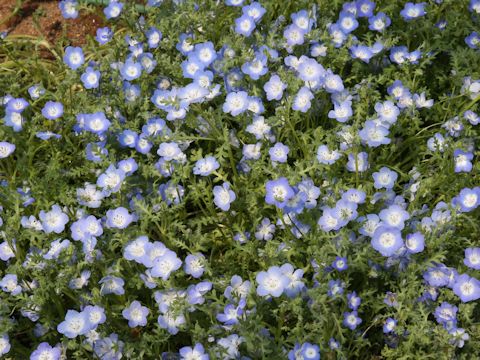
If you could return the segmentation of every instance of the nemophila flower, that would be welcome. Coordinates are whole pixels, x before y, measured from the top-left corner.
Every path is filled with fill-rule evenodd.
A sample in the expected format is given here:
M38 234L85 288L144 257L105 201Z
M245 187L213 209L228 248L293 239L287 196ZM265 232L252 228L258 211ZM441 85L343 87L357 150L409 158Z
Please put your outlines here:
M58 134L48 131L44 132L38 132L34 135L38 138L44 140L48 140L52 138L56 139L60 139L62 136L59 134Z
M427 140L427 146L429 150L433 152L437 151L442 152L445 150L445 144L446 140L443 135L439 133L435 133L432 137Z
M261 223L257 226L255 234L255 238L258 240L265 240L267 241L272 239L275 232L275 226L268 218L264 218Z
M350 189L348 190L342 194L342 200L357 204L361 204L365 203L366 195L364 191L356 189Z
M440 306L435 309L434 315L437 322L442 325L446 328L451 328L455 326L457 321L456 316L458 309L456 306L452 305L447 302L442 302Z
M393 102L386 100L388 101L386 101L382 103L379 102L375 104L375 110L380 120L388 124L393 124L395 123L400 112L400 111L397 107Z
M109 42L113 37L113 31L108 27L101 27L103 28L98 28L97 27L95 40L101 45L103 45Z
M337 22L338 25L343 32L343 33L348 34L353 31L357 28L359 24L354 15L348 12L342 12L339 14L339 18Z
M283 144L284 143L277 142L274 146L269 149L269 153L271 161L276 162L285 163L287 160L288 155L289 151L289 147Z
M348 121L348 119L352 116L353 112L350 101L345 101L341 103L334 103L334 109L329 111L328 116L328 117L336 120L341 123Z
M84 130L95 134L100 135L104 133L108 130L112 123L108 120L103 112L97 112L92 114L85 114L84 123Z
M207 157L197 160L194 167L193 168L193 173L196 175L207 176L211 174L215 171L220 167L220 165L216 159L215 157L211 156L205 156Z
M81 80L83 83L85 88L88 89L93 89L98 87L99 85L100 75L100 71L96 70L95 69L91 67L87 67L85 71L81 76Z
M236 19L235 20L235 31L237 34L249 37L255 29L256 25L255 20L255 18L254 18L248 14L244 14L240 17Z
M206 260L203 254L199 253L195 253L197 254L189 254L185 259L184 270L186 274L190 275L194 278L200 278L203 274L205 270L205 262Z
M23 98L11 98L11 99L7 101L5 110L7 112L22 113L29 105L28 101Z
M248 15L253 18L258 23L266 12L266 9L258 2L254 1L249 5L243 6L242 9L242 13Z
M329 150L327 146L325 145L320 145L318 149L317 150L317 159L321 164L330 165L334 163L341 157L341 153L335 150Z
M65 317L65 320L57 325L57 331L62 334L71 339L75 338L79 335L85 335L90 329L88 320L85 312L78 312L74 310L68 310Z
M6 158L12 154L15 151L16 147L14 144L4 141L3 141L1 142L0 143L0 159Z
M369 63L370 59L374 56L374 54L370 48L370 47L363 45L352 45L349 50L353 59L359 59L365 62L365 63Z
M131 328L139 326L146 326L147 322L147 317L150 311L147 307L142 306L140 302L135 300L131 303L129 307L125 308L122 312L123 317L128 320L128 324Z
M216 315L216 319L224 324L224 325L229 326L234 325L239 323L239 319L244 312L243 308L245 307L245 303L246 303L245 299L241 299L239 303L239 305L232 304L228 304L224 307L224 311L223 313L219 313Z
M0 356L3 355L7 354L10 351L11 347L9 336L6 334L1 334L0 337Z
M480 35L476 32L475 31L471 33L466 37L465 38L465 42L470 48L475 49L479 49L480 45Z
M176 335L179 331L179 327L186 323L185 315L181 314L175 314L172 312L166 312L166 313L159 316L158 319L158 323L160 327L167 330L169 334L174 335Z
M147 257L147 250L149 250L148 246L150 243L147 236L140 236L127 244L124 249L123 254L124 258L131 261L133 260L141 264L145 262L145 257Z
M108 210L106 214L106 226L110 228L125 229L134 220L134 216L128 212L127 208L119 207L115 209Z
M449 333L452 337L449 341L451 344L457 347L461 348L465 345L464 344L465 341L470 339L470 338L469 334L465 332L465 329L461 328L454 328L449 330Z
M324 88L328 93L332 93L341 92L344 90L344 86L342 80L340 76L335 74L328 69L324 75L323 84Z
M161 195L163 200L169 205L174 204L179 204L181 201L183 197L184 193L184 187L179 184L174 184L174 183L170 181L165 184L161 184L159 187L159 191Z
M103 324L106 320L105 309L99 306L95 305L89 305L84 308L82 312L85 313L89 324L89 327L93 329L97 327L99 324Z
M296 111L300 111L304 113L308 111L310 109L311 105L311 101L314 97L313 93L308 88L304 86L298 91L293 100L292 109Z
M394 171L393 171L386 167L382 167L379 171L380 172L374 172L373 175L374 183L374 187L377 189L381 189L383 188L388 189L392 189L398 177L398 174Z
M361 299L354 290L353 292L347 294L347 303L349 308L353 310L357 310L359 307L361 303Z
M277 100L281 100L284 91L287 87L287 85L281 81L280 77L277 75L273 75L265 84L263 88L264 88L267 98L268 101Z
M480 122L480 116L476 113L470 110L468 110L464 112L463 117L470 122L471 125L478 125Z
M321 43L313 42L310 48L310 56L315 57L319 57L319 56L323 57L327 55L327 47L325 44Z
M306 82L319 82L324 76L326 72L322 65L321 65L314 59L309 58L302 56L300 60L296 69L298 72L300 79Z
M473 154L470 152L465 152L460 149L455 149L454 152L454 161L455 163L454 170L456 173L463 172L469 172L472 170L473 166L472 162L471 162L473 158Z
M265 118L262 116L255 116L251 124L247 125L246 129L246 133L247 132L254 135L257 140L261 140L266 137L268 137L271 133L271 126L265 122Z
M138 168L138 164L134 158L130 158L123 160L118 163L118 169L123 171L127 177L128 176L129 176L136 172Z
M404 245L401 233L399 229L385 225L380 225L373 234L371 242L372 247L379 252L382 256L388 257L393 255Z
M65 249L70 246L70 241L66 239L62 240L63 239L57 239L50 244L50 248L49 249L43 256L44 259L48 260L57 259L60 255L61 251Z
M163 35L161 31L155 27L151 26L149 29L145 34L149 48L156 48L159 46L160 42L162 39Z
M115 294L116 295L122 295L125 293L124 286L125 282L122 278L110 275L107 275L100 280L99 283L101 287L100 291L101 295Z
M369 25L369 29L373 31L377 31L381 32L383 31L390 26L391 22L391 20L385 13L381 12L380 12L375 15L369 17L368 19Z
M63 18L68 19L74 19L78 17L78 12L77 8L78 4L77 1L73 0L64 0L59 2L58 6L60 10L63 17Z
M107 20L113 19L118 17L121 14L124 4L120 2L115 1L114 3L113 1L109 3L109 4L103 11L105 15Z
M203 67L207 67L214 62L218 55L217 54L214 48L214 44L213 43L209 41L210 42L199 43L194 46L194 52L190 54L189 53L189 57L194 57L199 60Z
M396 204L392 204L387 208L380 211L379 216L382 221L388 226L397 228L401 230L405 227L404 222L410 218L410 214L400 206Z
M281 296L285 289L289 284L290 280L281 270L278 266L271 266L266 272L264 271L259 272L256 276L256 280L258 284L256 292L260 296L270 296L277 297Z
M134 148L138 140L138 134L134 131L127 129L126 129L118 135L118 140L121 146L126 147Z
M480 270L480 250L479 246L474 248L469 248L465 249L465 253L464 264L470 268L477 270Z
M431 108L433 105L435 100L431 99L426 100L426 96L424 92L420 93L422 94L414 94L413 97L413 101L415 102L415 106L418 108Z
M45 105L42 110L42 115L47 119L51 120L55 120L62 116L64 111L64 108L62 103L58 102L48 101Z
M63 58L64 63L71 69L74 70L78 69L84 62L84 56L82 48L78 47L76 47L68 46L65 50L65 54Z
M475 278L470 276L466 274L462 274L457 277L453 285L453 292L459 297L462 302L467 302L476 300L480 298L480 281Z
M59 360L61 356L61 351L59 347L54 347L50 346L47 342L43 342L38 345L38 347L31 353L30 358L30 360Z
M136 79L140 77L141 76L142 68L141 64L130 59L123 64L123 65L120 69L120 73L122 77L123 80L131 81Z
M283 36L286 41L288 46L300 45L304 43L304 39L305 31L294 24L289 24L285 29L283 33Z
M182 265L182 261L178 258L176 253L172 251L167 249L164 254L154 259L152 270L151 268L151 275L154 277L160 277L166 281L170 277L171 273L179 269Z
M368 154L365 152L361 152L357 154L352 154L351 152L348 156L348 161L346 165L347 170L351 172L363 172L367 170L369 166L368 159Z
M6 241L0 243L0 260L4 261L8 261L10 259L15 257L15 253L16 249L15 242L10 243Z
M469 7L470 8L468 8L470 12L474 12L475 13L480 14L480 0L470 0Z
M65 227L69 220L68 216L62 210L59 205L54 204L50 211L46 212L42 210L39 214L39 218L43 229L47 234L53 232L58 234L64 231Z
M431 268L430 266L423 275L423 277L427 284L434 287L443 287L449 285L452 279L455 280L455 273L449 268L442 264L437 265L435 262Z
M405 247L406 247L408 252L413 254L422 252L424 250L425 244L425 239L423 234L419 232L414 232L416 233L408 234L406 236L405 243Z
M224 182L221 186L216 186L213 188L214 202L217 207L224 211L228 211L230 208L231 203L236 200L236 194L230 189L230 185L229 184Z
M123 182L126 176L124 171L120 169L117 169L114 165L110 165L105 171L105 172L100 175L97 180L97 186L103 189L104 195L108 196L112 193L117 193L120 189Z
M286 204L287 201L295 195L293 188L289 184L288 180L284 177L274 180L267 181L266 185L266 192L265 201L267 204L274 205L282 209Z
M339 257L337 256L335 260L332 263L332 267L338 271L343 271L347 269L348 268L347 259L344 257Z
M328 284L329 288L327 295L330 297L336 298L338 296L343 294L344 290L344 286L345 284L340 280L330 280Z
M0 281L0 287L2 291L7 292L14 296L18 295L22 292L22 288L18 283L18 279L16 274L6 274Z
M28 90L30 97L34 100L38 99L45 93L45 89L43 88L41 84L36 84L28 88Z
M387 334L394 332L398 322L396 319L390 317L386 319L383 326L383 331L386 335Z
M223 110L225 113L229 113L233 116L236 116L246 111L248 108L249 103L248 98L248 94L244 91L240 91L238 92L230 92L227 96L223 105Z
M425 2L414 4L416 3L407 2L409 3L406 3L404 8L400 11L400 15L405 19L403 20L409 21L424 16L426 13L425 9L426 3L423 3Z
M123 356L122 352L124 347L124 342L119 340L118 339L118 334L112 333L107 337L96 340L94 343L93 349L95 354L101 359L110 360L120 360Z
M358 315L357 311L353 311L351 312L347 312L343 313L344 317L342 324L346 327L347 327L351 330L357 329L355 328L362 323L362 320Z
M339 213L333 208L328 207L324 207L322 216L319 219L317 223L323 231L328 232L334 230L338 230L346 225L347 221L339 217Z
M209 360L209 355L205 353L205 350L202 344L198 343L196 344L195 344L193 348L187 346L180 348L179 353L180 357L181 356L180 360Z

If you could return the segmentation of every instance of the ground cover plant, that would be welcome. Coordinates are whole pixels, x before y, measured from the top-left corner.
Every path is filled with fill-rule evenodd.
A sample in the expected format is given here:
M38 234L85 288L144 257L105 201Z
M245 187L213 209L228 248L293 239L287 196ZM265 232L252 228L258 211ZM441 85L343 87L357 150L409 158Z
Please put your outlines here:
M121 2L63 0L57 4L65 20L91 15L103 18L95 36L85 35L81 46L72 45L67 28L54 44L47 38L27 38L3 32L0 44L0 356L6 359L198 359L480 359L480 209L479 116L480 84L480 1L436 0L415 3L404 1L316 1L230 0Z

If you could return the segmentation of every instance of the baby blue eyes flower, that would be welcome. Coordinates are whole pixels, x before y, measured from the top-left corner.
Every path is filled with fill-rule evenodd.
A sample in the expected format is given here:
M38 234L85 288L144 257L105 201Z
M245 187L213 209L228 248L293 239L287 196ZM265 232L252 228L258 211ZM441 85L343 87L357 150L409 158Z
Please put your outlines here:
M416 4L414 3L410 2L406 3L404 8L401 10L400 15L407 21L413 20L423 16L426 14L425 8L426 4L424 2Z
M58 6L61 12L63 17L66 19L76 19L78 16L78 12L77 8L78 4L76 0L64 0L59 2Z
M367 170L369 165L368 160L368 154L365 152L361 152L357 154L349 154L348 157L348 161L346 167L348 171L353 172L363 172Z
M347 259L344 257L338 257L338 255L334 261L333 260L332 267L334 268L338 271L343 271L347 269L348 268Z
M379 217L386 225L397 228L401 231L405 226L404 222L410 218L409 213L400 206L396 204L392 204L387 208L380 211Z
M289 284L290 280L281 270L278 266L274 266L269 268L266 272L262 271L257 274L256 279L258 286L256 291L259 296L269 296L277 297L281 296L285 289Z
M255 29L256 26L255 19L251 16L247 14L243 14L242 16L236 19L235 20L235 31L236 33L244 36L249 37Z
M473 154L470 152L465 152L460 149L456 149L454 152L454 159L455 165L454 169L455 173L464 172L469 172L472 170L473 166L472 162L473 158Z
M258 2L253 2L249 5L245 6L242 7L242 13L247 15L253 18L255 22L259 22L263 16L266 12L266 9Z
M341 30L346 34L348 34L353 31L357 28L359 24L354 15L350 13L342 12L341 11L338 22L337 23Z
M369 29L373 31L377 31L381 32L385 30L386 28L390 26L391 22L391 20L385 13L381 12L380 12L375 15L368 18L369 25Z
M88 89L93 89L98 87L99 85L100 75L100 71L96 70L95 69L91 67L87 67L85 72L81 76L81 80L83 83L85 88Z
M18 280L17 275L13 274L6 274L0 281L0 287L2 291L7 292L14 296L19 295L22 291L22 287L18 284Z
M115 294L116 295L123 295L125 292L124 287L125 281L121 278L114 276L109 275L104 277L98 282L101 286L101 287L100 291L101 295Z
M249 102L248 98L248 94L244 91L240 91L238 92L230 92L226 97L225 102L223 105L223 112L229 113L233 116L236 116L244 112L248 109Z
M354 311L350 312L345 312L344 314L344 318L342 324L352 330L356 329L358 325L362 324L362 320L358 315L357 311Z
M269 149L269 152L270 158L272 162L276 162L285 163L287 160L288 155L289 151L290 151L288 146L284 145L283 143L277 142L273 147Z
M141 76L142 67L141 64L130 59L125 62L125 64L121 67L120 72L121 74L123 79L129 81L135 80Z
M39 217L43 229L47 234L53 232L58 234L64 231L65 227L69 220L68 216L62 210L59 205L53 205L49 212L41 211L40 210Z
M181 356L180 360L210 360L209 355L205 353L205 350L202 344L198 343L192 348L193 347L184 347L180 348L179 353L180 357Z
M95 329L99 324L103 324L106 320L105 309L99 306L95 306L89 305L83 309L83 311L86 315L89 325L90 328Z
M393 319L395 318L388 318L386 319L384 324L383 327L383 331L385 334L392 333L395 329L397 325L397 320Z
M479 246L474 248L469 248L465 249L465 253L464 264L470 268L477 270L480 270L480 250Z
M274 75L265 83L264 88L267 98L268 101L277 100L281 100L284 91L287 87L287 85L281 81L280 77L278 75Z
M265 201L267 204L274 205L281 209L286 206L288 200L292 198L295 194L293 188L289 184L288 180L284 177L274 180L267 181L266 186L266 192Z
M375 189L380 189L384 188L388 190L388 189L392 189L398 177L398 174L394 171L391 170L385 167L382 167L379 172L375 172L373 173L374 185Z
M107 19L108 20L113 18L117 18L121 14L124 4L120 2L113 2L113 1L109 3L109 4L103 11Z
M84 56L82 48L78 47L76 47L68 46L65 50L65 54L63 58L64 63L71 69L74 70L78 69L84 62Z
M96 31L96 35L95 40L101 45L103 45L109 42L113 37L113 31L108 27L101 27L103 28L98 28Z
M358 0L354 3L356 3L357 14L357 17L367 17L367 18L372 16L376 5L375 2L368 0Z
M288 46L300 45L304 43L304 41L305 31L294 24L289 24L284 31L283 36L284 37L286 41Z
M31 86L28 90L30 97L34 100L38 99L45 93L45 89L39 84L36 84L36 85Z
M170 277L171 273L179 269L182 265L182 261L178 258L176 253L172 251L167 249L164 254L156 258L155 258L151 272L151 277L159 277L166 281Z
M107 211L106 216L106 226L110 228L121 229L125 229L134 220L134 216L129 213L127 209L123 207L120 207L115 209Z
M424 250L425 244L425 239L423 234L419 232L415 232L415 233L406 235L406 239L405 242L405 246L408 252L413 254L422 252Z
M64 111L64 109L62 103L58 102L48 101L45 105L42 110L42 115L47 119L51 120L55 120L59 118L63 115Z
M110 128L111 122L108 120L103 112L99 112L91 114L84 114L84 129L94 134L100 135L104 133Z
M1 142L0 143L0 159L6 158L12 154L15 151L16 147L14 144L4 141L3 141Z
M222 210L227 212L230 208L231 203L236 200L236 194L230 189L230 185L227 183L223 183L222 186L215 186L213 189L214 200L214 204Z
M465 43L471 48L474 49L479 49L480 45L480 35L476 32L472 32L472 33L468 35L465 39Z
M459 297L462 302L466 302L478 300L480 297L480 281L475 278L470 276L466 274L462 274L457 277L453 285L453 292Z
M88 320L85 312L78 312L74 310L68 310L65 317L65 320L57 326L57 331L62 334L71 339L75 338L79 335L84 335L90 330Z
M184 270L186 274L190 275L194 278L200 278L203 274L205 270L205 266L206 260L204 256L200 253L195 253L197 254L189 254L185 259Z
M47 342L43 342L38 345L38 347L31 353L30 358L30 360L59 360L61 356L61 349L58 347L54 347L50 346Z
M292 109L296 111L300 111L304 113L308 111L310 109L311 105L311 100L315 97L312 93L309 88L304 86L298 92L293 100Z
M216 159L212 156L207 156L204 158L200 159L196 162L192 172L196 175L207 176L211 174L218 169L219 169L220 165Z
M147 322L147 317L151 311L146 307L142 306L140 302L135 300L131 304L128 308L125 308L122 312L122 316L129 321L128 322L129 327L133 328L139 326L146 326Z
M400 230L396 228L384 225L380 225L375 231L372 237L371 243L373 248L379 252L383 256L388 257L393 255L404 245L403 242Z

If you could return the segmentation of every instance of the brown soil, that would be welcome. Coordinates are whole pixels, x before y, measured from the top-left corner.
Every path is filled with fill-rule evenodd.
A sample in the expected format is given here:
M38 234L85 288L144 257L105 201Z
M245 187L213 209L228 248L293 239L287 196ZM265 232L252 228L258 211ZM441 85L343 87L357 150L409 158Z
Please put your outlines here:
M75 19L64 19L59 9L57 0L28 0L24 1L19 12L12 16L17 0L0 0L0 31L7 31L11 35L23 35L38 36L46 38L50 43L55 44L65 33L70 45L81 45L85 43L87 35L95 36L96 29L104 24L102 17L94 14L87 14L80 12L79 16ZM37 18L37 24L34 23Z

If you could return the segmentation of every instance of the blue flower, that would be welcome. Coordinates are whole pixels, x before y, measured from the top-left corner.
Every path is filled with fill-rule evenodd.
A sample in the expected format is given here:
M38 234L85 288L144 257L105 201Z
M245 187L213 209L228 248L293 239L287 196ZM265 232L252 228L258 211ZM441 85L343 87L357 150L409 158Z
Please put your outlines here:
M470 268L477 270L480 270L480 249L479 247L475 247L473 248L469 248L465 249L465 253L464 264Z
M475 49L479 49L480 43L480 35L476 32L474 31L465 38L465 42L470 48Z
M71 339L75 338L79 335L85 335L90 329L88 320L85 312L78 312L74 310L68 310L65 317L65 320L57 326L57 331L62 334Z
M357 310L359 307L361 303L361 299L354 290L353 292L347 294L347 303L349 308L353 310Z
M78 47L76 47L68 46L65 50L65 54L63 58L64 63L71 69L74 70L78 69L84 62L84 56L82 48Z
M354 3L356 3L357 13L356 15L359 17L371 17L376 6L375 2L368 0L358 0Z
M280 142L276 142L274 146L269 149L269 152L270 158L272 162L276 162L285 163L287 160L288 155L289 151L289 147Z
M287 201L295 195L293 188L289 184L288 180L284 177L274 180L267 181L266 186L266 193L265 200L267 204L274 205L282 209L286 204Z
M266 10L260 3L255 1L248 5L242 7L242 13L247 15L253 18L255 22L259 22L263 16L266 12Z
M460 149L455 149L454 152L454 159L455 165L454 169L455 173L464 172L469 172L473 169L473 165L471 161L473 158L473 154L470 152L465 152Z
M246 111L248 108L249 103L248 98L248 94L244 91L240 91L238 92L230 92L227 96L223 105L223 112L227 113L231 113L232 116L236 116Z
M386 334L390 333L394 331L398 321L395 319L390 317L386 319L383 326L383 332Z
M200 278L203 274L205 270L205 266L206 260L204 255L200 253L195 253L197 254L189 254L185 259L184 270L186 274L190 275L194 278Z
M311 106L311 102L310 102L314 97L312 93L308 87L304 86L303 86L298 92L293 100L292 109L296 111L300 111L304 113L308 111L309 110Z
M48 234L49 233L54 232L58 234L64 231L65 227L69 220L68 216L62 210L59 205L52 205L51 211L47 212L42 210L39 214L39 218L41 222L43 230Z
M393 255L404 245L401 234L400 229L396 228L385 225L382 225L377 228L373 234L371 242L372 247L379 252L382 256L388 257Z
M369 166L368 159L368 154L365 152L361 152L357 154L352 154L351 152L348 156L348 161L346 167L348 171L353 172L363 172L367 170Z
M400 15L405 19L403 20L409 21L424 16L426 13L424 8L425 8L426 3L423 2L421 3L416 4L409 2L407 3L406 3L404 8L401 10Z
M47 119L51 120L55 120L59 118L63 115L64 111L64 107L63 107L62 103L58 102L48 101L42 109L42 115Z
M154 27L150 27L148 31L145 34L149 48L156 48L160 45L159 44L162 39L163 35L161 31Z
M95 329L99 324L103 324L106 320L105 309L101 307L96 305L92 306L93 305L87 305L83 310L83 311L86 315L89 325L92 329Z
M388 190L388 189L392 189L397 179L398 175L395 171L393 171L386 167L382 167L379 171L380 172L375 172L373 173L374 185L375 189L380 189L384 188Z
M107 20L114 18L116 18L121 14L124 4L120 2L110 2L109 4L103 11L105 15Z
M301 10L299 11L291 14L290 18L291 16L292 23L302 30L306 33L308 33L311 29L314 24L314 20L309 17L307 10Z
M198 160L193 168L193 173L196 175L207 176L211 174L215 171L220 167L220 165L214 156L206 156L206 157Z
M339 16L339 20L337 22L338 25L343 32L343 33L348 34L353 31L357 28L359 24L354 15L350 13L346 12L341 12Z
M66 19L76 19L78 16L78 10L77 8L78 4L76 0L63 0L59 2L58 6L61 12L63 17Z
M121 68L120 71L121 74L123 79L129 81L135 80L141 76L142 68L141 64L130 59L128 59Z
M345 271L348 267L347 260L345 257L341 257L337 256L335 260L332 263L332 267L336 269L338 271Z
M103 28L98 28L96 31L96 36L95 38L97 42L101 45L103 45L109 42L113 37L113 31L108 27L101 27Z
M172 251L167 249L165 253L155 258L151 272L152 277L160 277L166 281L170 277L171 273L179 269L182 265L182 261L178 258L176 253Z
M179 353L180 357L181 356L180 360L209 360L209 355L205 353L205 350L202 344L198 343L196 344L195 344L193 348L191 347L187 347L187 346L180 348Z
M266 272L264 271L259 272L256 276L256 280L258 284L257 291L256 289L258 295L263 297L268 296L278 297L281 296L285 289L289 284L290 281L288 277L284 275L284 274L278 266L271 266Z
M425 239L423 234L419 232L416 232L411 234L407 234L405 242L405 248L406 246L408 252L413 254L422 252L424 250L425 244Z
M387 208L380 211L379 216L383 223L391 227L397 228L401 230L405 227L404 222L410 218L409 213L400 206L396 204L392 204Z
M304 30L300 28L296 25L295 24L291 24L285 28L283 35L286 41L288 46L301 45L304 43L305 30Z
M106 225L108 228L125 229L133 220L134 222L134 217L130 214L126 208L122 207L119 207L115 209L108 210L106 214Z
M3 142L0 142L0 160L9 156L15 151L16 147L14 144L5 141L1 141Z
M122 316L129 321L128 322L129 327L146 326L147 322L147 317L150 311L147 307L142 306L140 302L135 300L131 303L129 307L125 308L122 312Z
M113 294L118 295L122 295L125 293L124 286L125 282L122 278L110 275L108 275L104 277L99 281L99 284L101 284L100 294L102 295Z
M2 291L7 292L14 296L18 295L22 292L22 288L18 283L18 279L16 274L5 274L3 278L0 281L0 287Z
M237 34L249 37L255 29L256 25L255 20L256 19L249 15L244 13L241 17L235 19L235 31Z
M354 311L350 312L345 312L344 315L343 325L347 327L352 330L356 329L358 325L362 323L362 320L358 315L357 311Z
M46 359L51 360L59 360L61 355L61 351L59 347L54 347L50 346L47 342L43 342L38 345L38 347L31 353L30 358L30 360L42 360Z
M221 186L215 186L213 189L214 201L215 205L224 211L228 211L230 208L231 203L236 200L236 194L230 189L230 185L228 183L224 182Z
M465 303L465 302L474 301L480 299L480 281L475 278L470 276L466 274L462 274L457 277L453 285L453 292L458 296L459 296L461 301Z
M100 75L100 71L96 70L95 69L91 67L87 67L85 71L81 76L81 80L83 83L85 88L88 89L93 89L98 87L99 85Z

